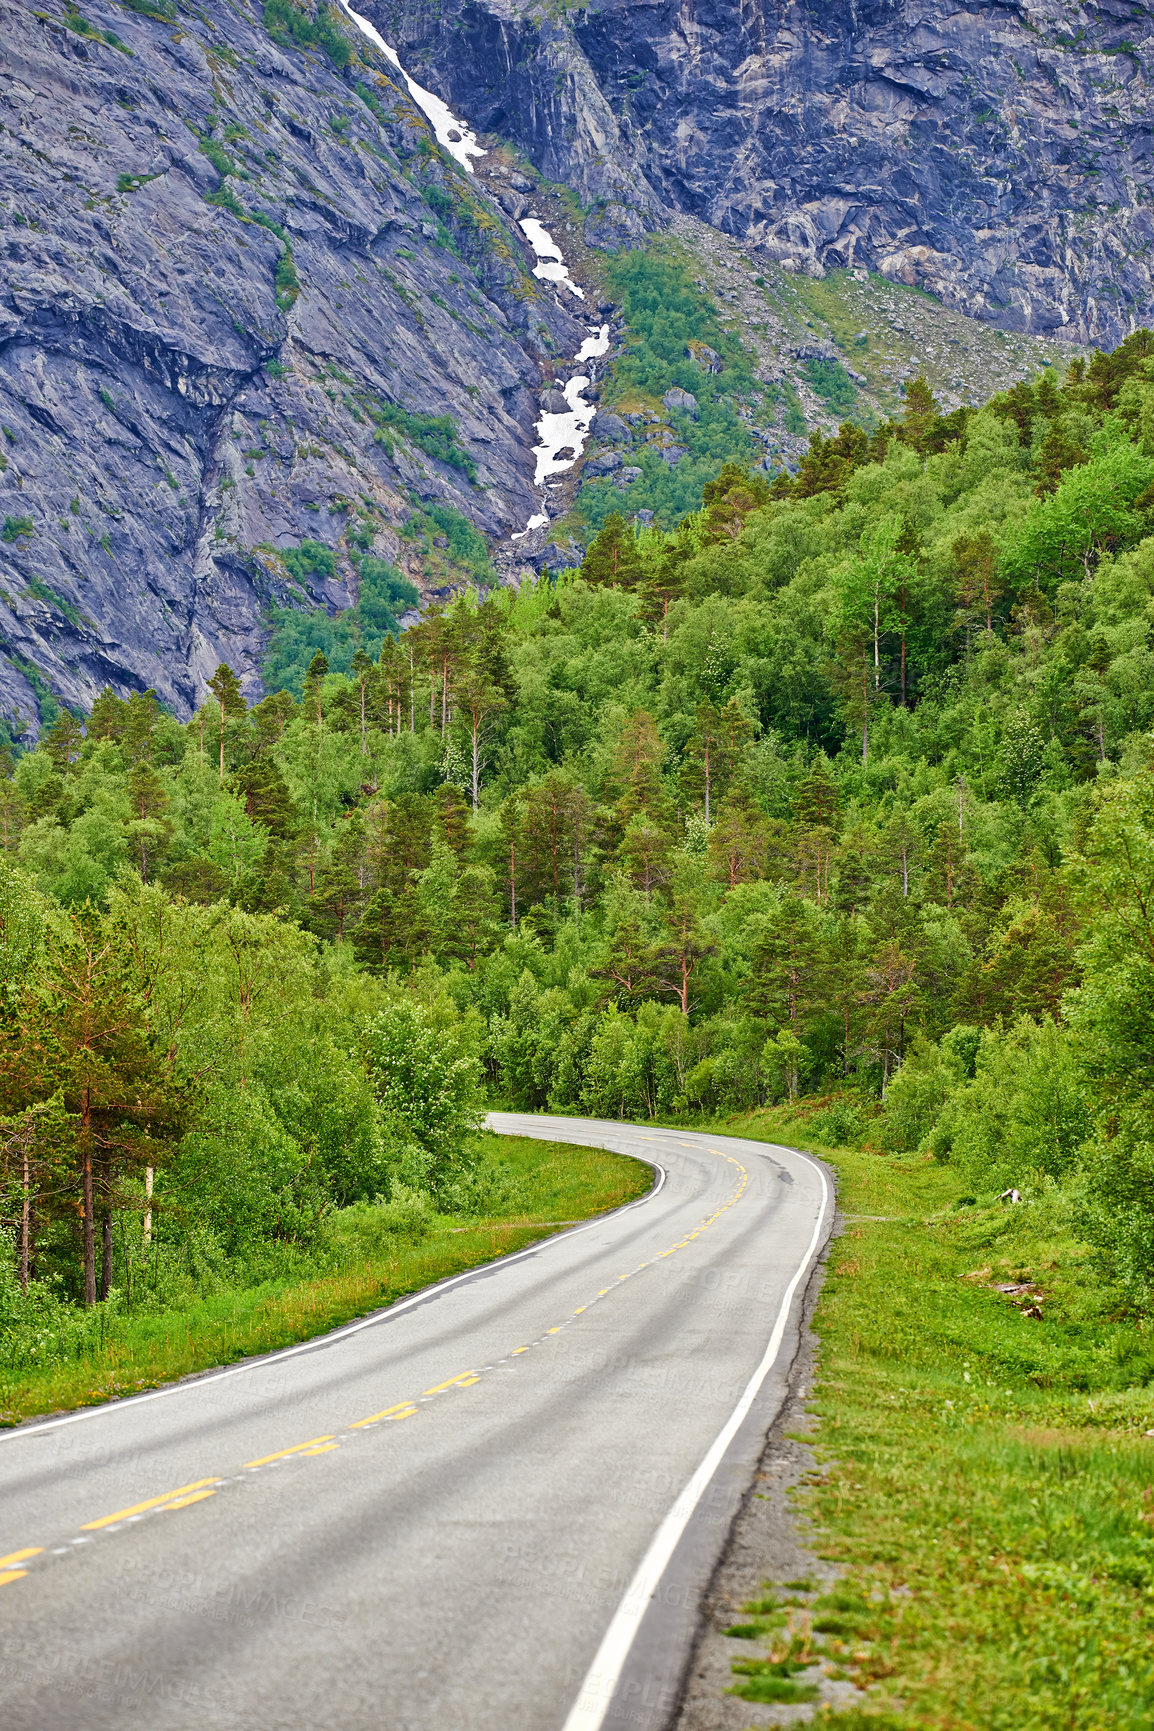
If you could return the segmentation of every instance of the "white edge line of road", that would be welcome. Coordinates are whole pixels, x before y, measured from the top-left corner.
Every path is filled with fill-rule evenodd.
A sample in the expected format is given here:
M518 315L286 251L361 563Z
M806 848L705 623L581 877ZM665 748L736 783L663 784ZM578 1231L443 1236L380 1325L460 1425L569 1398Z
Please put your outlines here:
M255 1356L231 1367L206 1374L192 1373L160 1388L41 1421L34 1419L0 1431L0 1444L40 1436L64 1426L124 1411L128 1408L253 1371L339 1341L366 1328L379 1325L404 1312L490 1270L514 1264L554 1244L591 1229L655 1199L665 1184L667 1171L658 1161L634 1154L641 1163L648 1164L657 1176L654 1184L642 1197L585 1223L539 1240L521 1251L489 1261L421 1289L398 1302L375 1311L365 1317L291 1347ZM598 1147L600 1143L586 1143L580 1145Z
M627 1588L586 1675L577 1698L565 1722L562 1731L601 1731L638 1629L678 1543L777 1358L796 1291L818 1249L829 1200L829 1183L820 1165L796 1150L789 1150L817 1170L822 1184L822 1202L808 1247L785 1292L766 1351L730 1417L664 1519Z

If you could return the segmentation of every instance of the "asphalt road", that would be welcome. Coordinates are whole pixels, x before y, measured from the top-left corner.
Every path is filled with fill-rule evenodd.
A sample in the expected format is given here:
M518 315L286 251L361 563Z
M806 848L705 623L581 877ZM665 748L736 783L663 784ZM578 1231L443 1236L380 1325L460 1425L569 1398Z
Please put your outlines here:
M314 1342L159 1391L0 1434L0 1721L7 1731L305 1731L659 1731L673 1709L702 1593L784 1392L804 1292L833 1207L824 1173L804 1155L758 1143L588 1121L494 1114L496 1129L637 1153L659 1167L654 1191L627 1208L449 1282Z

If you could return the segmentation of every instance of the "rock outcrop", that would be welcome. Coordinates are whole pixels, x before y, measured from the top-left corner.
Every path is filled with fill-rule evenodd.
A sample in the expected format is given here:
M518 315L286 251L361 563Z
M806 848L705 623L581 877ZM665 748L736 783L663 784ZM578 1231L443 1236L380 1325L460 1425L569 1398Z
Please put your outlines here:
M1109 345L1154 314L1151 124L1154 108L1147 72L1154 48L1151 10L1115 0L1093 7L1056 0L976 0L962 8L936 0L696 0L602 0L561 12L518 0L366 0L416 71L474 124L512 135L546 176L569 181L593 207L587 231L596 244L617 246L673 208L754 242L789 269L815 274L835 265L868 266L1005 328Z
M393 67L349 25L310 47L275 29L275 8L208 0L196 9L162 0L86 1L83 14L56 0L44 12L1 0L0 26L0 711L18 731L34 731L40 697L85 708L106 681L123 693L151 686L184 717L220 659L230 660L256 695L264 610L271 601L348 605L356 589L355 548L395 561L405 553L400 528L422 504L453 509L490 534L505 535L538 508L532 488L536 395L586 334L549 285L535 281L521 235L490 196L434 148L428 126ZM287 568L282 554L310 540L333 556Z

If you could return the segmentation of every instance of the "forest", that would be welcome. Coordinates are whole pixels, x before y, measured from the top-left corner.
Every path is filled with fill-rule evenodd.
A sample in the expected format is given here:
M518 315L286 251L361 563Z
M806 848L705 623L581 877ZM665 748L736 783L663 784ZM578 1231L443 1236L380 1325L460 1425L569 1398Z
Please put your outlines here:
M59 711L34 748L8 752L0 793L0 1319L29 1354L65 1313L108 1302L133 1284L158 1304L312 1255L334 1210L384 1199L396 1208L485 1208L484 1179L470 1149L484 1103L626 1118L714 1118L792 1102L820 1141L953 1162L976 1203L1013 1191L1072 1222L1103 1275L1139 1310L1154 1293L1154 334L1142 330L1114 350L1020 384L982 407L942 414L923 380L908 382L900 419L813 438L796 476L715 463L700 504L669 531L605 511L580 565L517 589L468 589L405 632L364 630L357 609L328 623L348 668L338 673L292 621L275 623L269 658L285 684L249 709L226 665L187 725L163 712L152 693L102 695L86 718ZM381 593L404 599L402 579L376 572Z

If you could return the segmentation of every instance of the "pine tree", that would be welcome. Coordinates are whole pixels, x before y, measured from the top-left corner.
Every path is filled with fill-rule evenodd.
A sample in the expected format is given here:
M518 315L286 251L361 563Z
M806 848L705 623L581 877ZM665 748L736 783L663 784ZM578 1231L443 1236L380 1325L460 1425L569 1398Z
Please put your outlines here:
M681 776L682 786L692 797L702 803L705 822L710 823L713 804L727 789L745 744L752 735L752 725L735 699L730 699L722 709L708 699L697 707L695 728L686 746Z
M232 779L232 786L244 801L246 815L265 826L273 836L284 840L294 832L296 814L288 787L275 757L269 752L262 752L241 768Z
M598 586L635 587L644 577L643 562L633 530L619 512L613 512L608 515L602 528L590 543L581 566L581 573L586 582Z
M916 1008L916 967L913 959L893 940L885 943L865 965L859 999L866 1012L864 1034L866 1051L882 1066L882 1093L883 1101L892 1070L904 1057L906 1024Z
M674 603L684 595L686 590L684 568L696 550L693 539L685 533L665 544L650 565L641 584L641 617L652 623L660 622L663 640L668 640L669 613Z
M153 735L161 714L160 705L155 691L150 689L142 693L132 693L124 709L124 724L122 732L122 742L130 763L134 765L143 761L151 761ZM238 712L235 707L230 708L230 716L244 713L243 698Z
M347 926L353 922L358 908L364 899L365 869L365 841L363 824L359 815L355 814L343 822L334 836L327 860L316 873L310 903L313 926L324 936L343 942Z
M371 659L359 645L352 660L352 675L357 686L359 698L360 748L362 757L367 751L366 732L367 727L366 712L366 694L368 683L374 673L374 665Z
M326 656L318 650L311 659L304 682L303 697L305 706L310 710L315 709L318 734L323 726L323 685L329 671L329 664Z
M84 741L84 732L80 722L70 711L62 710L57 719L47 731L42 741L42 746L52 761L58 773L68 775L80 756Z
M225 748L226 728L229 721L245 715L247 710L237 677L228 665L221 663L209 682L209 689L216 698L219 706L219 772L220 786L224 786L225 770Z
M127 791L133 815L128 827L128 834L137 856L142 882L148 882L149 865L162 856L172 838L173 826L166 818L169 803L169 795L162 781L149 764L140 761L131 771Z
M452 783L444 783L435 791L434 800L436 830L459 860L463 858L469 849L471 838L467 806L461 790Z
M940 408L924 375L920 375L906 382L903 427L903 437L916 449L924 454L928 451L936 422L940 415Z
M110 686L106 686L94 701L87 727L88 737L113 743L122 736L125 723L125 705Z
M644 813L640 813L628 822L616 853L616 859L635 888L641 891L648 902L652 895L666 886L671 874L671 839L668 831Z
M717 819L708 837L707 856L711 877L731 890L741 883L778 876L786 857L785 827L780 820L769 820L747 790L739 786L730 789L719 805Z
M645 907L641 897L620 887L611 898L606 911L603 942L598 964L588 969L591 978L605 980L616 988L615 997L623 1004L643 1001L661 980L660 958L649 931Z
M182 1128L187 1096L174 1080L168 1058L152 1046L145 1007L132 979L129 953L98 915L69 915L49 931L45 969L24 983L16 1017L0 1027L0 1099L10 1113L53 1098L75 1119L74 1148L82 1240L82 1291L86 1306L97 1300L96 1227L99 1215L102 1239L100 1297L107 1297L112 1281L112 1214L119 1201L119 1183L125 1172L157 1165Z
M984 616L986 629L993 631L993 607L1001 597L1002 587L997 573L998 549L988 531L982 531L957 537L951 547L954 587L964 620L967 624L975 612Z
M656 951L657 961L668 987L673 991L683 1015L688 1016L691 1008L690 991L691 980L703 961L716 952L717 946L707 935L701 923L702 908L696 894L687 885L682 885L674 895L671 911L666 920L666 932Z
M669 821L669 801L659 772L667 754L658 734L656 721L647 711L639 709L632 712L623 723L615 751L609 785L615 800L614 815L619 833L635 815L645 813L663 824Z
M471 780L471 800L474 811L479 810L481 777L485 741L497 717L507 706L507 701L500 687L490 680L484 668L473 659L459 663L453 674L452 690L455 709L467 729Z

